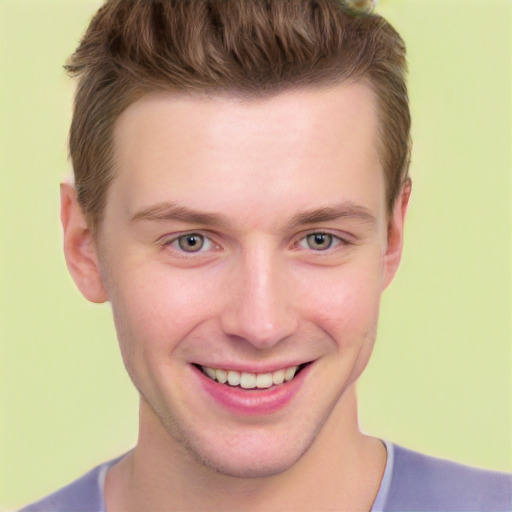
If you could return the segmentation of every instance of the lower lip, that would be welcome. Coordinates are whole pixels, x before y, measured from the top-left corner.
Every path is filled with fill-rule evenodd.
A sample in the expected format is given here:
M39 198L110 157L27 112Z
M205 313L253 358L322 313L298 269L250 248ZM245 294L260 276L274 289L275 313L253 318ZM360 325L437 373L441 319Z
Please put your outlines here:
M200 369L193 367L200 380L203 389L219 404L237 415L256 416L268 415L279 411L285 408L298 392L302 385L310 366L309 364L295 377L291 381L267 389L247 390L237 387L233 387L226 384L221 384L206 376Z

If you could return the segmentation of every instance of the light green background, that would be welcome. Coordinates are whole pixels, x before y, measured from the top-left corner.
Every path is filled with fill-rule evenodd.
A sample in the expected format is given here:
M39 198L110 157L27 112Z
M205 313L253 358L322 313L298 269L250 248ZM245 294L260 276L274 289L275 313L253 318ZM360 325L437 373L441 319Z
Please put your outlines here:
M510 140L511 0L380 0L378 10L392 21L408 42L415 145L411 170L414 182L403 264L396 280L385 296L378 342L374 357L360 385L361 423L365 431L435 455L492 468L511 471L511 275ZM61 67L100 2L91 0L0 0L0 373L0 509L14 509L76 478L95 464L130 449L136 440L137 399L120 361L108 306L92 306L79 296L64 266L58 217L58 184L70 171L65 154L72 88Z

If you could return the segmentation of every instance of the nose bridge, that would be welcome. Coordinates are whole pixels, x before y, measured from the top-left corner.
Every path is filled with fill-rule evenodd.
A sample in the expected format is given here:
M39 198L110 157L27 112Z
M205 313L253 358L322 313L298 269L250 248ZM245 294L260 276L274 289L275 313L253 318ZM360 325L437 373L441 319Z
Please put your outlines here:
M296 318L293 310L286 272L277 252L272 250L268 244L255 244L243 251L234 273L229 304L223 315L223 327L226 334L239 337L260 348L267 348L272 346L293 333L296 328Z

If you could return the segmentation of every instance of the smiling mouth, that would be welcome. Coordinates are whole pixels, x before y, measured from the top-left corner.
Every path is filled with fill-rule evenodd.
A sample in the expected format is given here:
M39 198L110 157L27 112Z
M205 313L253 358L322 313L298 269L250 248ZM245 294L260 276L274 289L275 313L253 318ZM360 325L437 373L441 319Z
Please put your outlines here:
M292 380L300 373L300 371L310 363L306 363L296 366L292 366L277 370L273 372L262 373L240 372L233 370L214 368L201 365L196 365L207 377L221 384L245 389L249 390L254 389L266 389L283 384Z

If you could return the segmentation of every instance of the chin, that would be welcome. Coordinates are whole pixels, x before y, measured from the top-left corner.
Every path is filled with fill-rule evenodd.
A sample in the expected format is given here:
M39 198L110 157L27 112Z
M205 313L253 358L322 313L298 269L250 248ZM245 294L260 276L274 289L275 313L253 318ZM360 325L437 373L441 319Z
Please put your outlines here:
M206 440L194 436L187 439L181 438L181 444L196 463L215 472L226 476L243 479L253 479L270 477L285 472L294 466L302 457L313 443L316 436L303 437L299 439L294 436L272 435L268 434L261 436L246 432L246 435L234 436L230 439L224 439L220 436L213 441L212 439Z
M231 455L229 461L226 456L222 457L205 457L198 454L194 454L195 458L205 467L219 474L234 478L245 479L255 479L271 477L282 473L293 467L301 457L303 453L295 455L276 452L271 458L264 456L257 458L253 457L249 458L244 454L237 458L235 454Z

